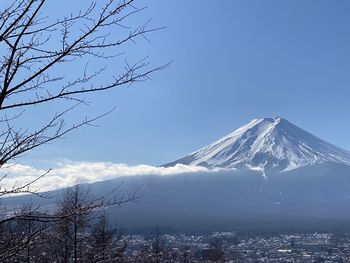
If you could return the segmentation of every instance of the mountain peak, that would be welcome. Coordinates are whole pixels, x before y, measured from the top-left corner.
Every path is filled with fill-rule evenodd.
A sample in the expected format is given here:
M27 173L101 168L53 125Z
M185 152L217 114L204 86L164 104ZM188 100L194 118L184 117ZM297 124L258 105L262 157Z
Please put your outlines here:
M250 122L256 121L261 122L271 123L275 125L276 125L281 122L289 122L288 120L281 118L283 117L277 116L279 117L271 118L272 117L258 118L254 119Z
M307 132L281 117L274 118L262 118L254 119L247 124L229 134L221 139L186 156L173 162L167 164L164 166L171 166L178 163L190 165L198 165L210 168L245 168L265 171L269 170L282 171L292 170L297 168L326 162L343 163L350 165L350 153L338 147L326 142Z
M270 122L273 123L278 119L276 118L262 118L261 120L266 122Z

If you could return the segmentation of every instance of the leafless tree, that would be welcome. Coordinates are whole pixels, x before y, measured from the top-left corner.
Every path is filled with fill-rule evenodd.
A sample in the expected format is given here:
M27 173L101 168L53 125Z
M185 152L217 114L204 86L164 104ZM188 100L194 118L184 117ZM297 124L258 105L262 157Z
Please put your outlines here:
M0 262L8 262L11 258L16 257L22 262L30 262L32 246L34 240L38 239L44 228L44 226L39 224L35 221L31 220L20 220L19 217L13 216L13 220L3 220L0 226L0 231L1 235L0 242ZM24 204L15 214L27 215L31 214L34 217L39 215L34 212L33 206L30 202L29 204Z
M73 262L77 262L79 257L81 259L81 248L82 244L86 237L83 233L84 233L89 221L89 217L91 212L90 209L86 210L86 208L92 206L93 198L88 190L84 190L78 184L72 188L68 188L62 199L59 204L58 212L58 216L63 218L59 223L59 227L58 227L61 231L56 234L60 234L61 238L59 246L63 248L64 262L69 262L69 259L72 258Z
M67 118L73 110L83 104L88 104L86 98L88 94L130 85L136 82L146 80L152 72L162 69L168 66L151 67L147 59L142 58L134 63L128 63L124 48L129 42L133 43L141 39L148 41L147 35L160 28L149 27L149 21L135 27L130 27L127 23L132 16L136 16L145 9L136 7L136 0L121 0L81 1L87 7L78 12L53 19L45 15L48 0L6 0L0 11L0 170L14 164L18 158L36 148L63 137L73 130L92 123L107 113L92 117L84 117L79 121L67 122ZM92 211L108 205L118 205L136 198L135 192L129 196L118 196L114 194L91 199L88 203L61 214L53 214L42 212L40 207L33 207L29 210L4 214L0 215L0 228L7 229L19 227L15 222L27 222L28 227L32 222L49 223L87 214ZM39 190L32 187L35 183L50 172L49 170L31 181L6 187L2 184L9 174L3 171L0 180L0 197L23 193L40 195ZM0 261L26 247L38 232L25 235L29 242L22 242L20 246L9 249L2 243L1 248L7 249L7 254L2 256L0 250ZM105 65L111 60L118 61L123 58L123 66L111 74ZM35 120L33 114L33 108L47 111L47 119ZM67 75L62 69L67 64L74 64L78 70L71 75ZM23 126L23 119L33 119L31 126ZM89 68L90 60L101 67ZM58 109L51 112L52 107Z
M108 226L106 217L99 217L96 225L92 225L96 218L95 209L103 209L110 206L120 205L128 202L135 201L137 197L135 194L123 195L117 195L113 192L110 193L101 197L97 197L92 194L89 188L85 188L81 185L77 184L76 186L67 189L59 203L57 216L58 220L54 238L58 241L57 247L61 248L63 253L64 262L70 262L69 258L74 262L78 262L83 256L87 256L87 251L86 244L92 242L97 256L107 250L107 243L113 238L115 233L107 229ZM92 230L92 234L88 234Z
M121 205L128 202L135 201L137 197L133 194L125 195L120 195L112 192L99 197L92 194L90 190L81 185L77 185L65 190L54 213L44 214L33 214L34 209L30 206L26 206L18 216L22 216L28 213L33 215L27 218L21 217L11 220L6 221L6 223L0 224L0 229L3 239L0 238L0 262L32 262L104 262L103 259L107 262L111 259L116 260L121 258L122 253L125 244L118 242L117 233L108 227L107 219L101 216L97 212L103 210L107 207Z
M64 136L73 130L91 123L101 116L86 118L79 122L68 124L65 118L78 104L86 103L85 94L108 90L123 86L128 86L135 82L146 80L150 73L165 67L150 68L147 59L142 59L132 64L125 61L123 68L118 72L114 72L112 76L107 75L106 66L89 70L88 63L90 59L98 65L109 59L116 59L125 51L121 48L129 42L134 42L140 38L146 39L147 34L158 29L149 27L148 22L134 28L127 27L127 20L144 9L135 7L136 0L125 0L119 1L111 0L91 2L86 9L57 20L50 19L44 15L47 0L15 0L0 12L0 118L0 167L12 162L25 153ZM45 107L49 103L53 103L63 110L54 113L44 125L42 120L38 120L39 126L36 130L21 126L20 121L24 118L29 118L32 106ZM22 192L31 192L30 187L33 182L29 184L8 189L1 188L0 195ZM63 66L69 63L82 67L81 73L77 70L73 76L67 76L62 73ZM104 75L104 81L96 77Z
M124 253L127 247L127 242L122 240L122 231L119 230L111 225L105 212L103 212L98 218L96 223L94 224L90 237L89 235L88 250L88 255L87 262L116 262L120 263L123 262Z

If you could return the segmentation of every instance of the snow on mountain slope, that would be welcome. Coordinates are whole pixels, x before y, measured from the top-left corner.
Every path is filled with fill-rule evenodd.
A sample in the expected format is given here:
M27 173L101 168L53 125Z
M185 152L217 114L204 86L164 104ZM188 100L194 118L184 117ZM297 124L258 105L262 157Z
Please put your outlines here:
M255 119L246 125L217 141L195 152L173 162L167 164L164 166L172 166L179 163L183 164L204 166L210 168L218 167L231 169L236 168L245 168L264 171L270 170L281 171L287 171L306 166L328 162L350 164L350 152L326 142L307 132L284 119L278 117L276 118L269 118Z

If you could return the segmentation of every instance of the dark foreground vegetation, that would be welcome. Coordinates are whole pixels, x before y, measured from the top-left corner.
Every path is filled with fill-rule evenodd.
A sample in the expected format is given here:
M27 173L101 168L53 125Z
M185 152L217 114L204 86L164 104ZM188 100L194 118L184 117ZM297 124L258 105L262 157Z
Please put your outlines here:
M104 211L106 207L114 206L118 206L126 202L137 202L138 196L134 193L127 195L118 195L115 190L99 197L93 195L88 188L85 189L79 185L66 189L54 208L49 208L45 211L39 206L36 207L33 203L23 205L20 209L10 210L6 213L5 206L0 221L0 262L112 262L121 257L125 248L125 244L120 241L120 232L109 224L108 219Z

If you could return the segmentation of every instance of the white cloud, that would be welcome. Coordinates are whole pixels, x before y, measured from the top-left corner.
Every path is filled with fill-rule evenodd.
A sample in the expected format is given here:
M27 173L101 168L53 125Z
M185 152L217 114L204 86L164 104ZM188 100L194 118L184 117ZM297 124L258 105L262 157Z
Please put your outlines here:
M147 165L140 165L130 166L125 164L105 162L79 162L66 161L57 163L49 173L34 184L33 187L42 191L46 191L71 186L77 183L90 183L125 176L137 176L146 175L169 176L187 173L203 173L213 171L204 167L183 165L179 164L173 167L158 167ZM48 171L46 170L27 165L13 164L2 168L1 175L8 174L6 178L0 182L0 186L9 188L15 185L19 186L31 181Z

